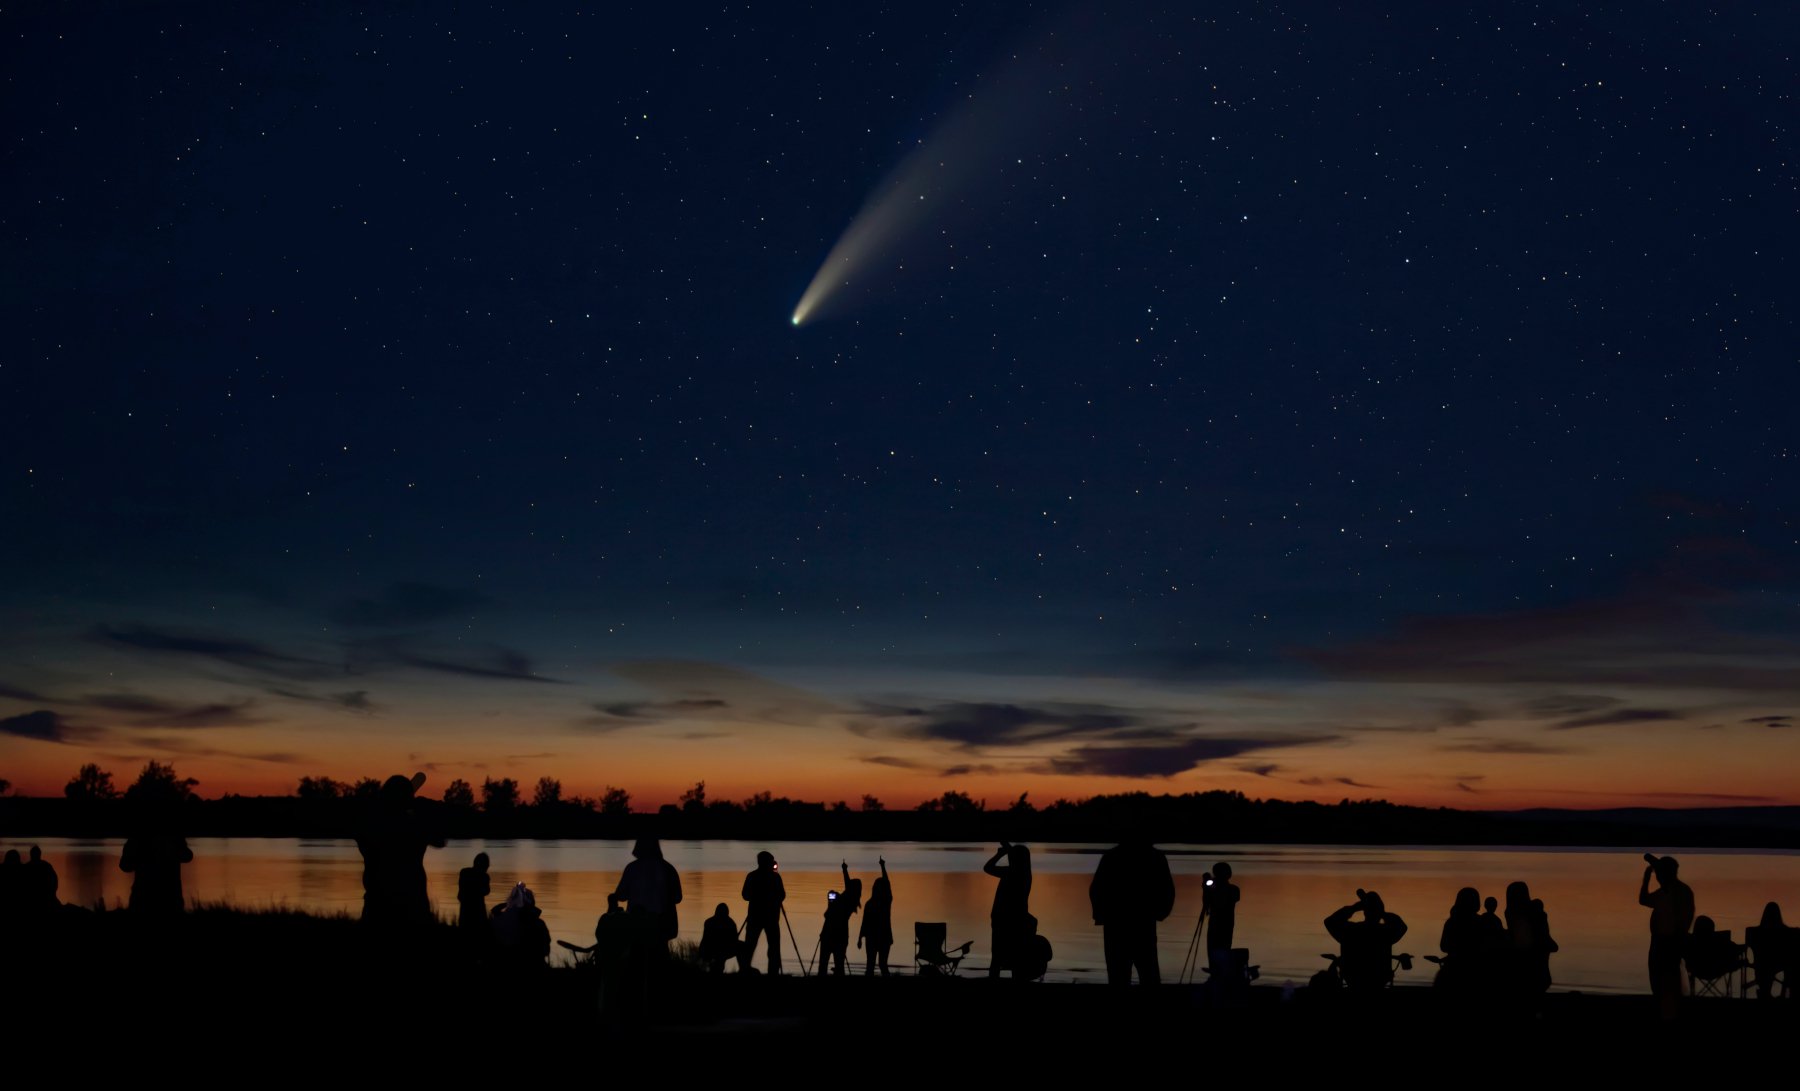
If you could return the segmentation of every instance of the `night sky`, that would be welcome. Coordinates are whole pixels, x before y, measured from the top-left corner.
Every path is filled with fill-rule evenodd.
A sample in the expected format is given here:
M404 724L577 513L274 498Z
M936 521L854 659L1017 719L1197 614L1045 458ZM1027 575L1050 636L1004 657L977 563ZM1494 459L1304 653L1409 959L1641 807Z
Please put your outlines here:
M1249 7L973 5L275 5L16 5L0 15L0 407L0 774L25 794L52 794L86 760L129 779L146 759L172 761L206 793L288 791L299 776L429 771L431 779L558 776L569 793L625 786L644 810L703 778L711 795L915 802L953 788L990 801L1223 788L1286 798L1372 797L1476 807L1800 803L1800 546L1795 397L1800 390L1799 6L1606 4ZM892 228L825 278L830 305L794 326L799 299L862 208Z

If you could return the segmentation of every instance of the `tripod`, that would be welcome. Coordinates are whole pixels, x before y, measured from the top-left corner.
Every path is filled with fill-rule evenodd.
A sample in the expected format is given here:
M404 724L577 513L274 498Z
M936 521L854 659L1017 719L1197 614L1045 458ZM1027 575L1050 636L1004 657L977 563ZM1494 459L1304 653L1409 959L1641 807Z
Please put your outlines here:
M1193 971L1199 967L1199 959L1202 949L1202 929L1210 913L1210 906L1204 905L1199 917L1183 962L1181 974L1178 978L1178 984L1184 984L1188 982Z
M792 929L791 924L783 904L781 908L782 919L786 926L795 955L796 965L804 966L804 974L810 977L810 960L803 962L799 948Z

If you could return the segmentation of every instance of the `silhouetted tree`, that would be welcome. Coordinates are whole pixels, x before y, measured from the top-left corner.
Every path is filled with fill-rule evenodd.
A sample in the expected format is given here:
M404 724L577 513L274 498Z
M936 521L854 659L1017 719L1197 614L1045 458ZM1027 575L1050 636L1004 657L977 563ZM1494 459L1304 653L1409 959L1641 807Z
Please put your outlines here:
M491 814L512 812L517 806L519 801L519 783L513 778L507 777L497 781L491 778L485 778L481 789L483 810Z
M160 763L152 760L147 762L134 783L124 794L128 800L172 799L186 800L192 797L192 789L200 783L195 778L180 778L171 763Z
M471 810L475 808L475 797L474 790L468 781L458 778L451 781L442 794L442 801L450 807Z
M562 786L559 780L548 776L543 776L537 780L532 801L532 806L548 809L553 809L562 802Z
M3 778L0 778L0 797L8 793L12 787L11 782Z
M382 782L376 778L364 777L358 779L346 794L360 801L368 802L376 798L379 794Z
M64 794L68 799L86 801L115 799L119 794L113 783L113 774L100 768L93 762L81 766L76 776L65 785Z
M348 789L347 785L327 776L318 777L302 777L297 785L296 795L303 803L321 803L334 801L343 796Z
M629 814L631 797L629 792L624 789L608 785L605 789L599 804L600 814L611 816L621 816Z
M703 780L697 782L680 796L681 809L686 813L696 815L704 812L706 798L705 783Z
M885 811L886 807L884 803L878 798L870 794L863 794L861 804L861 810L867 813L880 812Z
M834 803L831 808L833 813L850 813L851 809L846 801L840 800Z
M938 799L924 801L916 809L922 812L941 813L956 815L971 815L985 812L985 801L977 802L965 793L952 790L944 792Z
M1029 792L1025 792L1009 806L1009 812L1021 814L1031 814L1036 813L1037 808L1029 802L1028 797Z

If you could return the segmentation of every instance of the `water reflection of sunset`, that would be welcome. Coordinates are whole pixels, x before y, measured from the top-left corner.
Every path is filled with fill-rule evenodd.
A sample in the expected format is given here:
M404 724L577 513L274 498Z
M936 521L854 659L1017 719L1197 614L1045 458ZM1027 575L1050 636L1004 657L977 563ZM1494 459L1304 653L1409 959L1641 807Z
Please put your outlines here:
M1545 904L1561 952L1551 960L1556 989L1643 992L1647 916L1635 902L1642 857L1625 850L1575 851L1218 846L1176 847L1170 861L1179 887L1175 911L1158 931L1164 976L1176 974L1198 913L1200 874L1221 858L1231 861L1244 896L1237 936L1270 983L1304 982L1333 948L1320 923L1330 911L1353 900L1356 887L1375 888L1410 927L1400 948L1419 956L1436 952L1439 930L1457 888L1467 884L1500 898L1507 883L1523 879ZM783 928L783 958L791 964L796 940L803 959L814 950L827 890L841 886L837 863L847 859L854 875L873 876L877 855L886 855L895 885L895 966L907 964L913 920L945 921L954 944L973 939L972 972L986 965L993 882L979 871L989 846L793 843L769 845L781 861L793 938ZM185 869L188 896L243 905L360 913L362 861L349 841L194 839L195 861ZM627 842L461 842L425 856L440 913L453 911L456 873L477 850L491 853L497 898L515 880L533 888L554 937L585 944L630 852ZM1741 937L1770 899L1800 909L1800 853L1686 851L1680 854L1683 876L1696 890L1700 911ZM1089 914L1086 889L1097 857L1083 846L1040 847L1034 855L1033 911L1055 949L1052 978L1102 980L1099 933ZM760 845L722 842L665 842L665 854L681 871L685 895L680 914L683 938L697 941L702 921L720 901L742 922L741 885ZM118 842L45 839L45 854L60 871L64 899L86 904L123 899L130 879L117 870ZM1428 984L1432 968L1421 960L1401 983Z

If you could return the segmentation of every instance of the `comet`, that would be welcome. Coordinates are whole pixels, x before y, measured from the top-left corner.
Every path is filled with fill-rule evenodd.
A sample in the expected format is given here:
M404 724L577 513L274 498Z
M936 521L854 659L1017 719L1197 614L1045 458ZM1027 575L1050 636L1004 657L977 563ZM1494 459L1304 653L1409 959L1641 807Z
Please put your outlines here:
M893 273L904 264L904 257L935 229L945 233L960 214L977 210L982 193L1005 179L1007 169L1022 170L1037 161L1039 138L1060 98L1052 67L1043 60L1014 56L997 76L980 80L874 189L827 254L791 314L791 325L799 327L843 312L891 282Z

